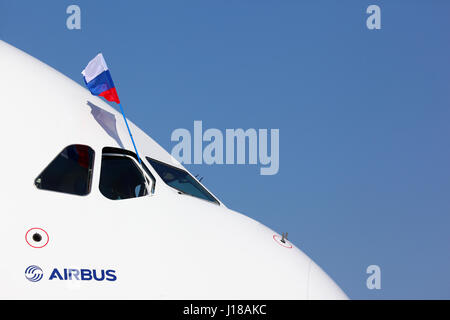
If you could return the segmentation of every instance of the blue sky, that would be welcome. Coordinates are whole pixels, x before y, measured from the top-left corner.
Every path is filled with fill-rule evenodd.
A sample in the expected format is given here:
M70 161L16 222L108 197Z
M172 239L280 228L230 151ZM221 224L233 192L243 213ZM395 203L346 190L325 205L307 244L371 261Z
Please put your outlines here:
M179 127L193 130L193 120L202 120L204 129L251 128L280 128L280 170L276 176L260 176L258 165L188 165L190 171L205 177L203 181L228 207L246 214L279 232L289 232L289 239L309 255L354 299L450 299L450 168L450 40L450 1L273 1L240 0L218 1L42 1L0 0L0 38L38 58L82 84L81 71L97 52L102 51L109 65L127 116L169 151L175 145L170 140L171 132ZM365 9L373 3L381 7L381 30L367 30ZM381 290L368 290L366 286L366 268L373 264L381 266ZM81 7L81 30L68 30L66 9L72 3Z

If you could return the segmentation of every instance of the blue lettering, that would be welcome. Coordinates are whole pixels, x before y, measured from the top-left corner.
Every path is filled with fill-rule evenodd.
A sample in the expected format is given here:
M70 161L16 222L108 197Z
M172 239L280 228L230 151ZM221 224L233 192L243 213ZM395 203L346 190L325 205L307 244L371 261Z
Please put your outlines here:
M81 269L82 270L76 269L64 269L63 276L57 268L54 268L49 278L49 280L57 279L62 280L72 280L72 278L76 280L80 280L89 281L94 279L97 281L117 281L116 270L109 270Z
M87 269L81 269L81 280L92 280L92 277L91 270Z
M57 277L58 278L61 280L63 280L62 276L61 275L57 269L55 268L52 272L50 276L49 280L51 280Z
M72 274L76 280L79 280L78 276L79 276L80 271L75 269L70 269L69 272L69 280L72 280Z
M101 270L101 278L97 278L96 271L97 270L93 270L93 276L95 280L100 281L104 280L105 278L105 271L103 270Z
M106 273L106 275L110 277L111 278L106 278L107 281L116 281L117 279L116 275L114 274L115 272L115 270L107 270Z

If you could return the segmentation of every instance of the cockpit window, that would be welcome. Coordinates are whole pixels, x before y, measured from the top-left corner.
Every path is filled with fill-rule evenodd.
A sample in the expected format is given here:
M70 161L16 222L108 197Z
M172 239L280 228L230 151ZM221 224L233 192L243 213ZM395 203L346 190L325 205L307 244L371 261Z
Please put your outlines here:
M91 189L92 175L94 160L94 151L89 146L81 145L70 145L61 152L58 155L44 170L35 180L35 185L38 189L54 191L82 196L89 194Z
M100 177L100 183L99 188L102 194L109 199L114 200L118 200L141 197L148 195L148 182L139 167L136 161L129 156L124 154L113 154L103 153L102 158L102 163Z
M219 204L219 202L204 188L186 171L153 159L148 157L145 157L165 183L183 193L209 201Z

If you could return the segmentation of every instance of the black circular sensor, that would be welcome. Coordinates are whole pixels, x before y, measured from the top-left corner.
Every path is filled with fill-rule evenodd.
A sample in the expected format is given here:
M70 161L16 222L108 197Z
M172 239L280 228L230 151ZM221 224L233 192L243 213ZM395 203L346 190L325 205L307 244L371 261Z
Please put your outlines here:
M42 240L42 236L38 233L34 233L36 234L33 234L32 239L36 242L40 242Z

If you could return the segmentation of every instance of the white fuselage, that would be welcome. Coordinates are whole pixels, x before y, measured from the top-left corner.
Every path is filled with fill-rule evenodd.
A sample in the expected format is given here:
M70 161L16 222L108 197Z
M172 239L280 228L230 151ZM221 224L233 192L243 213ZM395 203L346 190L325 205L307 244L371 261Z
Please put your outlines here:
M165 184L145 158L147 156L183 169L165 150L131 122L130 127L144 162L155 178L154 194L138 198L114 201L103 196L98 189L103 147L113 147L134 150L120 114L103 101L57 71L0 40L0 83L2 118L0 129L2 145L0 193L2 197L1 220L0 299L292 299L347 299L346 295L311 259L288 241L281 243L277 233L248 217L220 205L179 193ZM75 144L87 145L95 151L91 191L86 197L37 189L33 181L64 147ZM27 230L41 227L48 235L48 242L43 248L34 248L26 239ZM42 278L35 282L28 280L24 271L30 266L38 266L43 272ZM92 277L94 270L99 281ZM99 112L106 117L98 117Z

